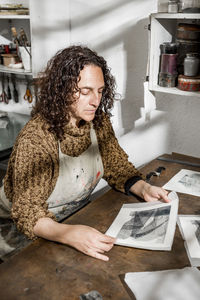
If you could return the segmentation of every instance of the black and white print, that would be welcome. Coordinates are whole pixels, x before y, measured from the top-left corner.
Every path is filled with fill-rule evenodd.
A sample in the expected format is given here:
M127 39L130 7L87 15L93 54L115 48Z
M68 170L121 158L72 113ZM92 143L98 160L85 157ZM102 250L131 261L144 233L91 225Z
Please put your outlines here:
M163 187L165 189L169 190L173 190L177 192L194 195L195 196L200 196L200 172L192 171L194 170L181 169L178 173L169 180Z
M130 212L131 219L124 223L117 236L117 238L122 239L126 239L130 237L137 240L144 241L149 241L153 240L156 242L163 242L165 237L169 218L170 211L171 207L167 206L168 207L164 207L143 211Z
M110 227L105 234L112 236L116 238L116 244L126 246L146 249L155 250L165 250L169 251L171 248L174 236L177 216L179 199L175 192L172 192L168 195L172 202L166 203L157 201L155 202L151 202L124 204L113 222Z

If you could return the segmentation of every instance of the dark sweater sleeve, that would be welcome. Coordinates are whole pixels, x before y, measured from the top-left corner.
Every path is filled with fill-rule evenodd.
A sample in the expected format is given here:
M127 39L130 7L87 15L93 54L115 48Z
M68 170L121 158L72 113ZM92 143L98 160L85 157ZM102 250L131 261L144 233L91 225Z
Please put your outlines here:
M129 191L130 187L131 180L133 180L133 184L135 183L133 178L139 178L144 180L145 177L143 175L140 171L136 169L132 163L128 161L128 156L125 152L120 146L114 133L110 120L107 116L104 116L103 124L101 129L97 131L97 135L99 144L99 148L103 163L104 169L104 174L103 178L107 181L110 186L124 193Z
M128 195L132 195L132 192L130 192L131 185L132 187L134 184L140 180L144 180L145 179L141 176L134 176L130 178L125 182L125 193Z

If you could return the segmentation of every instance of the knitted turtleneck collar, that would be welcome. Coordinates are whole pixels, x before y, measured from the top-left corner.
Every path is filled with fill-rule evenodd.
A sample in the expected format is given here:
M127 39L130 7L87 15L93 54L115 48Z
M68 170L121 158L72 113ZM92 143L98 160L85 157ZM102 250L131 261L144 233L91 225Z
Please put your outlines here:
M83 153L91 144L90 132L91 122L86 122L79 127L75 127L71 124L67 124L64 129L64 135L60 145L61 145L61 151L65 154L71 156L76 157Z

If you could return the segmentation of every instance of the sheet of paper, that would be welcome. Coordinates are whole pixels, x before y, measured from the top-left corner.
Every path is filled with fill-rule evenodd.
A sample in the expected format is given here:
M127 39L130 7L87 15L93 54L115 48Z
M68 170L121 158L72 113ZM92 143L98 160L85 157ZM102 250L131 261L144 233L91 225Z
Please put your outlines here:
M200 172L198 172L190 170L185 169L181 169L178 173L169 180L163 187L164 189L171 190L182 193L189 194L200 197Z
M171 248L174 236L176 224L178 207L178 197L175 192L171 192L168 197L172 199L170 203L164 203L159 201L147 203L148 202L140 203L124 204L120 210L117 216L108 230L106 234L117 238L116 244L125 246L148 249L153 250L171 250Z
M128 286L135 296L137 300L196 300L200 299L200 272L197 268L189 267L181 269L168 270L151 272L142 272L126 273L125 277L125 281Z
M178 218L178 225L183 238L185 241L185 247L190 261L192 266L200 266L200 215L179 215Z

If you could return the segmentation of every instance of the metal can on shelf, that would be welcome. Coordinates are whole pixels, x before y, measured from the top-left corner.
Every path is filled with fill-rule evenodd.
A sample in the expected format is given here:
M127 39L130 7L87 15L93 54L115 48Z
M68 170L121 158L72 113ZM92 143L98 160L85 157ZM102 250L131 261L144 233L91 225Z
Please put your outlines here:
M176 83L177 75L173 75L165 73L159 73L159 76L158 85L162 87L175 87L176 85Z
M178 78L178 87L180 90L192 92L199 92L200 90L200 76L193 77L193 78L183 75L179 75Z
M161 57L161 61L160 72L163 73L167 73L172 75L176 75L177 73L177 54L162 54Z

